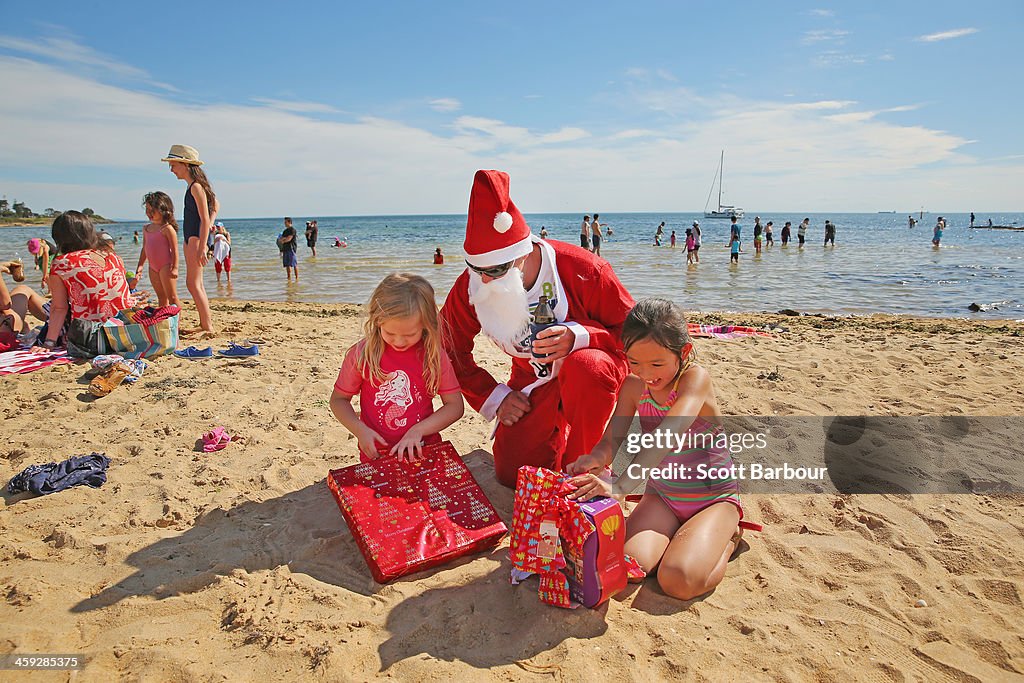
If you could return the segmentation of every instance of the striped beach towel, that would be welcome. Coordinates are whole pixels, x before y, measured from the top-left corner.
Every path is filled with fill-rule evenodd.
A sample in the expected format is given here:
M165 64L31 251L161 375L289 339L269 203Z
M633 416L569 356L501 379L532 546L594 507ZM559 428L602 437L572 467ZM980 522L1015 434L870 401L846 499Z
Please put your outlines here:
M700 337L722 339L734 339L753 336L773 338L772 334L752 327L727 325L726 326L701 324L695 323L688 323L688 334L692 337Z
M74 362L74 358L69 357L65 350L42 353L33 352L30 348L21 348L16 350L0 353L0 375L19 374L26 373L53 365Z

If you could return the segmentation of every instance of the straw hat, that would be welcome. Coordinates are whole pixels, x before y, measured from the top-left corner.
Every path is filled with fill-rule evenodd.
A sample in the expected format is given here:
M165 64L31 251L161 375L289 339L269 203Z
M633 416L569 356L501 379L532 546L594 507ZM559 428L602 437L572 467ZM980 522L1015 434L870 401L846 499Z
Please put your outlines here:
M194 148L186 145L172 145L168 154L162 161L167 162L172 162L176 161L191 165L201 166L204 162L200 160L198 151Z

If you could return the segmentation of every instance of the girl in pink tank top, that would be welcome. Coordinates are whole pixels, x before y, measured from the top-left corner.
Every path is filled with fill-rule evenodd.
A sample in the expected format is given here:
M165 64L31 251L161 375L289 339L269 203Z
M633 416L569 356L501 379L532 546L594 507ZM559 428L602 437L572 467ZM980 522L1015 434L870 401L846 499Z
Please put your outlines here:
M133 279L128 282L132 290L136 289L143 265L148 261L150 281L159 302L159 306L179 305L176 287L178 272L177 224L174 215L173 203L167 194L158 191L146 194L143 203L147 216L151 222L145 226L143 234L143 245Z
M625 552L635 558L648 574L656 570L659 582L665 593L686 600L713 590L723 578L729 559L738 546L742 527L760 528L743 520L736 481L731 476L699 479L696 474L697 464L727 469L733 464L728 450L716 436L722 432L715 422L720 413L709 372L697 363L683 313L674 303L663 299L639 300L624 322L622 337L632 373L622 385L614 414L603 437L592 453L581 457L568 468L575 476L569 481L579 489L572 495L579 499L611 494L611 486L597 475L611 463L628 434L627 424L638 415L642 432L670 429L674 441L682 439L683 446L678 450L644 449L628 469L630 478L641 461L652 470L643 497L627 519Z
M450 361L442 346L433 287L421 276L403 273L388 275L375 289L367 305L369 315L364 327L365 337L347 351L329 403L336 417L358 439L361 461L377 458L384 452L409 459L420 458L421 444L440 442L439 433L463 416L464 406L459 384ZM432 398L439 394L443 406L435 413ZM350 400L359 395L360 412L357 416Z

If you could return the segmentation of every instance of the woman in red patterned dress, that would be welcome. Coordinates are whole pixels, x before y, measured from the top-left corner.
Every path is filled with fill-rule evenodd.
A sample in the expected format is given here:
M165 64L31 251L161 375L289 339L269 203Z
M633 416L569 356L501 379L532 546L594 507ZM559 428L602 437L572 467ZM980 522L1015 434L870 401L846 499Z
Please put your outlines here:
M78 211L68 211L57 217L52 226L52 235L60 254L53 259L47 282L52 296L46 333L39 343L42 347L50 349L55 346L68 320L76 318L99 322L115 316L119 311L132 307L135 303L126 279L124 263L113 250L104 248L90 219Z

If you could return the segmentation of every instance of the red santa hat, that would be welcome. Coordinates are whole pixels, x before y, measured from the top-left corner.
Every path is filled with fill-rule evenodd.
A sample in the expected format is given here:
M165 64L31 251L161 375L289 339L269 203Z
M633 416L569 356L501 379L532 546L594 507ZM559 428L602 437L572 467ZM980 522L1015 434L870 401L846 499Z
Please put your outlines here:
M485 268L503 264L529 254L532 250L531 231L524 218L509 196L509 175L498 170L478 170L475 176L470 198L464 248L469 263L476 267Z

